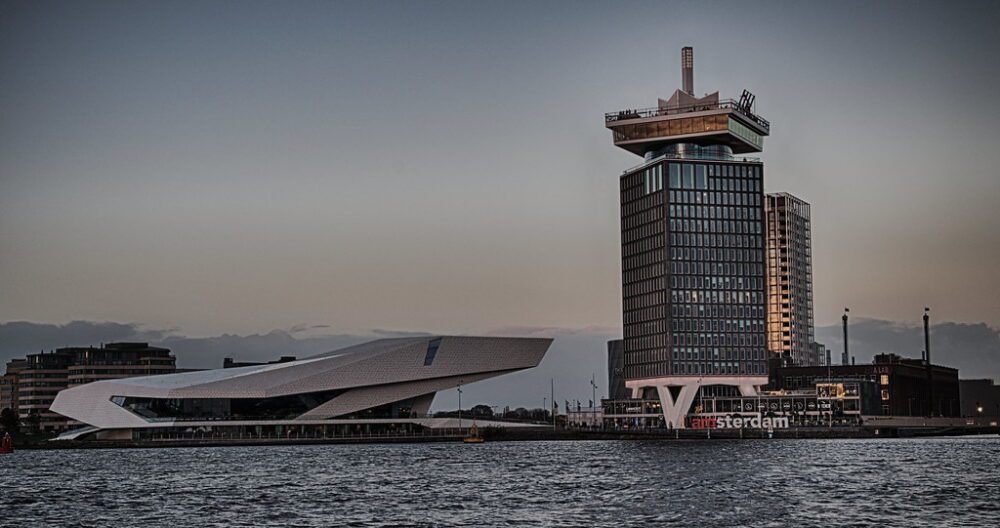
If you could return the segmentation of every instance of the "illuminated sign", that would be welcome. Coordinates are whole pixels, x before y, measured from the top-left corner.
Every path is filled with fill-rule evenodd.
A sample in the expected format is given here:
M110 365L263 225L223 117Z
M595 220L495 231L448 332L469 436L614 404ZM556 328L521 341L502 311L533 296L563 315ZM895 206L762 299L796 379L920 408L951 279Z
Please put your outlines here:
M789 419L786 417L761 417L759 414L751 416L691 417L689 426L693 429L732 429L751 428L784 429L789 427Z
M817 395L820 398L825 398L844 399L847 392L843 383L816 383Z

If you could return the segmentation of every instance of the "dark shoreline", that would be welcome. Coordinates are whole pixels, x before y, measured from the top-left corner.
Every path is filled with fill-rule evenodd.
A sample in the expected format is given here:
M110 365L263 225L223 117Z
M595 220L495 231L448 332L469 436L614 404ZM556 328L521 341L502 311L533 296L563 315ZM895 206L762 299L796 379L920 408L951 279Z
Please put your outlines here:
M15 445L16 449L35 450L85 449L111 449L134 448L257 446L351 444L396 444L462 442L462 437L457 435L425 436L312 438L269 439L223 439L151 441L46 441L20 445ZM715 440L768 439L768 432L760 430L686 430L637 432L619 431L529 430L507 430L486 436L486 442L542 441L630 440L635 441L698 441ZM1000 434L1000 427L974 426L940 428L920 427L875 428L869 427L799 428L775 430L771 439L861 439L934 437Z

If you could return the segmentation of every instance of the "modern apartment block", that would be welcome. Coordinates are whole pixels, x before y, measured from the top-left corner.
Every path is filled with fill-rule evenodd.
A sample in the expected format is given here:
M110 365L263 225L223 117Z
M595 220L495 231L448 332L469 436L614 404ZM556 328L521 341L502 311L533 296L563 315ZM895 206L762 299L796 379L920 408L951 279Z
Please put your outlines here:
M25 358L20 358L7 361L5 373L0 378L0 410L9 409L17 411L18 391L18 374L26 362Z
M768 350L785 362L800 366L818 366L826 359L820 358L818 348L814 343L814 327L810 211L810 204L786 192L766 195L765 205L767 233L766 244L767 280L767 328Z
M668 427L685 427L684 419L697 395L757 394L758 387L767 383L766 306L764 272L764 214L763 165L759 159L736 156L760 152L771 125L754 111L754 96L745 90L739 101L720 99L717 92L697 98L693 86L693 49L682 50L682 75L685 87L652 108L606 113L605 126L612 131L614 144L643 158L643 163L624 172L620 177L623 289L624 374L633 398L659 398Z
M25 359L16 359L7 363L7 370L3 378L3 399L0 403L0 408L14 409L23 423L32 424L37 419L37 426L41 431L55 432L74 427L77 423L51 411L50 407L58 392L64 389L95 381L175 373L175 358L168 349L150 346L146 343L110 343L98 348L92 347L59 348L54 351L27 355Z

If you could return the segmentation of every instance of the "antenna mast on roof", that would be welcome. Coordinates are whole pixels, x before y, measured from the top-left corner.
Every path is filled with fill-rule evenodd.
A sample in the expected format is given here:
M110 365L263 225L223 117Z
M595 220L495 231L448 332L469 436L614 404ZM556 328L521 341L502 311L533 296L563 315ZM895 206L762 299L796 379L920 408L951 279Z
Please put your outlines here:
M693 54L693 47L688 46L682 48L682 58L681 62L682 72L682 91L694 97L693 72L694 63Z

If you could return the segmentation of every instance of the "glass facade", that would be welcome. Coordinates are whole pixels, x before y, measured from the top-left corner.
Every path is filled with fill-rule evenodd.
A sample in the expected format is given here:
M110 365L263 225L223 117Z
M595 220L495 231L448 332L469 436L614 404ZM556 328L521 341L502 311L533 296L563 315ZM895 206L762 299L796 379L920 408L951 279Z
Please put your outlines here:
M292 419L328 401L346 391L342 389L322 392L263 398L200 398L176 399L114 396L112 402L149 421L186 420L259 420Z
M763 136L752 130L751 128L735 119L730 119L728 125L728 130L742 139L750 143L759 149L763 149Z
M649 122L623 125L614 129L613 134L615 142L636 140L710 132L725 131L729 129L729 118L727 112L714 115L657 120Z
M656 119L645 122L619 125L613 128L613 138L616 143L679 137L708 133L726 132L753 146L755 151L763 150L763 140L764 136L736 118L731 117L730 113L724 112L712 115L704 115L693 117L673 117Z
M622 175L619 185L621 190L625 379L637 379L674 376L711 376L766 375L766 341L765 337L763 167L759 162L686 161L662 160ZM648 185L649 174L666 174L663 187Z
M191 421L292 420L346 392L347 388L326 391L265 398L194 398L178 399L114 396L111 401L150 422L163 421ZM418 397L385 404L339 416L338 419L380 419L416 417L413 409Z

